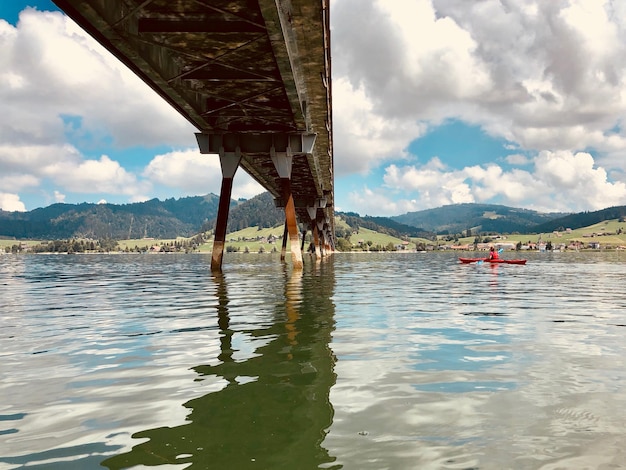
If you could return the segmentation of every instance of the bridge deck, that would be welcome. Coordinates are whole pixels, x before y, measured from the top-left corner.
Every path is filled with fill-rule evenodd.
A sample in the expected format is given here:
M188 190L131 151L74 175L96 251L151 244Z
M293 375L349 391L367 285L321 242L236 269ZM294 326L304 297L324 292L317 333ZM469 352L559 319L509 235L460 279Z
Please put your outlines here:
M69 16L132 70L194 125L201 135L198 139L203 153L217 153L222 145L226 152L233 152L238 145L242 154L241 166L280 202L283 195L280 178L270 156L270 147L284 153L288 144L293 154L291 189L299 222L311 222L306 208L325 197L328 205L317 215L333 220L333 173L330 41L328 0L52 0ZM301 136L316 134L315 144L310 154L299 144Z

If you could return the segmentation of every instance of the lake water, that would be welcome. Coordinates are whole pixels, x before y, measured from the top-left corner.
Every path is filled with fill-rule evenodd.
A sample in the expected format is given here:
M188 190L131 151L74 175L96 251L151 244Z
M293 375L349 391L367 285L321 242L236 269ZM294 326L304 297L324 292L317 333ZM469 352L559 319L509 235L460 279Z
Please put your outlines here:
M530 253L528 265L461 265L453 253L338 254L318 264L306 258L303 273L294 273L273 254L225 254L223 276L210 274L210 255L0 255L0 468L57 469L345 469L626 469L626 253L607 253Z

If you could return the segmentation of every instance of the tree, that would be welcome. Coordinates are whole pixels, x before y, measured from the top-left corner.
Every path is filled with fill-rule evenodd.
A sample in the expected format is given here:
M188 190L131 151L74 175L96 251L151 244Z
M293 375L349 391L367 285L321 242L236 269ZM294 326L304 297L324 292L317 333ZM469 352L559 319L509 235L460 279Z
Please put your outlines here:
M346 252L351 251L352 247L351 243L345 238L338 238L337 241L337 246L338 251Z

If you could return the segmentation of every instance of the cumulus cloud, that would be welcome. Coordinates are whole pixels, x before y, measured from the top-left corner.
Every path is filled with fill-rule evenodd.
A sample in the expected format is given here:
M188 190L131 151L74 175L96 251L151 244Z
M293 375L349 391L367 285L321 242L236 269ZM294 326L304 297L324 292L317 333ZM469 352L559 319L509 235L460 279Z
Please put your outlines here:
M391 153L400 156L411 140L421 134L412 130L404 134L380 133L378 129L393 128L394 120L432 126L450 118L479 125L490 135L516 143L521 150L538 152L565 149L575 152L590 149L595 151L597 160L613 169L626 170L626 131L621 124L626 114L626 39L625 8L618 2L595 0L570 0L562 2L484 0L478 3L459 0L336 0L333 4L333 51L335 82L342 84L333 91L337 103L343 100L364 111L359 134L339 132L335 135L337 149L359 148L359 142L367 142L377 136L377 149L366 162L371 167L390 159ZM358 123L358 116L345 114L343 105L335 120L347 119ZM359 167L356 156L350 155L349 162ZM338 152L338 161L345 152Z
M384 175L385 186L374 190L367 188L362 191L363 197L354 193L352 199L362 213L377 215L385 212L396 214L451 204L496 201L501 204L526 207L541 211L566 211L598 210L610 206L626 204L626 183L609 181L605 170L595 164L593 157L589 153L564 151L543 151L534 159L532 172L514 168L508 171L495 164L465 167L459 170L449 169L436 158L422 166L388 166Z
M44 179L68 191L86 194L97 194L101 193L129 195L133 197L149 191L150 187L148 182L138 180L135 175L127 171L117 162L104 155L97 160L84 158L77 149L68 144L61 145L0 145L0 169L4 173L0 180L0 188L20 192L39 185ZM66 198L56 189L54 195L55 203Z
M66 195L64 194L63 194L57 190L56 190L53 192L54 200L56 203L61 203L65 202Z
M211 154L202 154L196 150L185 150L175 151L155 157L144 170L143 175L153 183L179 189L188 195L202 195L210 193L220 194L222 177L219 156ZM265 190L241 169L239 169L235 176L232 193L233 198L251 198Z
M147 189L146 183L139 181L134 174L128 172L116 161L111 160L108 156L104 155L98 160L84 160L76 163L68 161L49 165L45 168L45 173L58 184L71 191L81 193L101 193L134 195Z
M489 201L549 210L588 210L625 203L626 162L626 3L607 0L524 1L502 0L332 0L334 170L336 176L385 174L379 184L370 179L362 191L353 193L345 210L387 216L456 202ZM219 193L221 174L217 156L199 154L195 149L194 128L140 80L60 12L46 13L25 9L16 28L0 20L0 191L7 206L19 207L37 189L54 202L69 199L77 192L111 200L114 194L123 194L130 201L145 200L163 186L185 195ZM502 155L487 156L494 163L462 167L452 167L443 157L418 156L427 160L420 162L410 153L411 143L450 119L480 127L487 135L506 141ZM136 147L194 148L154 156L144 170L130 169L116 153L99 150L103 145L131 152ZM263 189L241 169L235 177L234 197L252 197Z
M3 176L0 176L0 188L5 191L18 192L26 188L34 188L39 185L40 181L35 175L5 172Z
M400 158L406 155L405 148L409 141L424 134L427 128L426 124L398 119L385 119L373 112L371 104L362 87L354 88L350 82L340 77L333 82L334 133L335 137L335 174L339 176L354 173L366 174L373 166L377 166L382 162L391 158Z
M120 148L134 148L138 146L194 145L193 127L137 77L75 24L60 12L41 12L34 9L24 9L16 27L0 20L0 100L3 104L0 123L0 192L22 194L38 185L55 185L57 189L40 189L39 194L47 194L47 202L65 201L67 193L125 195L131 201L146 200L151 192L151 185L124 167L120 162L103 155L96 159L84 155L77 147L93 150L104 145Z
M26 207L20 200L19 195L15 194L7 193L0 192L0 210L9 211L9 212L18 211L22 212L26 211Z
M494 202L549 211L591 210L626 203L623 181L626 175L626 129L623 123L626 112L626 6L618 2L595 0L569 0L562 2L484 0L476 3L463 0L336 0L333 4L333 51L335 82L342 84L334 90L335 103L346 102L335 121L341 122L335 135L336 162L345 157L346 171L386 165L382 186L369 186L350 194L351 210L378 215L395 214L460 202ZM506 140L508 149L515 152L503 157L491 156L494 163L461 168L449 167L436 157L424 164L411 164L406 152L411 141L449 118L481 126L486 134ZM393 127L396 121L417 126L405 133L378 132ZM360 110L350 115L347 106ZM360 132L344 132L349 126Z
M20 19L16 27L0 21L0 100L12 112L0 114L0 137L4 144L58 144L65 141L67 132L92 138L100 136L112 139L115 145L123 146L165 144L188 144L193 141L193 128L142 81L74 23L60 12L40 12L33 9L26 9L20 13ZM79 128L68 128L63 120L64 116L78 118Z

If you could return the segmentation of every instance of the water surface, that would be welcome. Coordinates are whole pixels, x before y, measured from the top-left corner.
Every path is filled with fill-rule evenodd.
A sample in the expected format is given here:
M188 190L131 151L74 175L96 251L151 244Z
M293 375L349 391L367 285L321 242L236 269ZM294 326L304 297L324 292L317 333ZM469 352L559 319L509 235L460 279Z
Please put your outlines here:
M369 469L494 469L621 468L626 457L622 442L626 427L625 266L626 254L618 253L528 253L528 265L462 265L449 253L341 254L317 264L306 258L304 273L294 273L273 254L226 255L223 276L211 276L209 255L0 255L0 398L0 468L90 469L95 468L291 469L324 468Z

